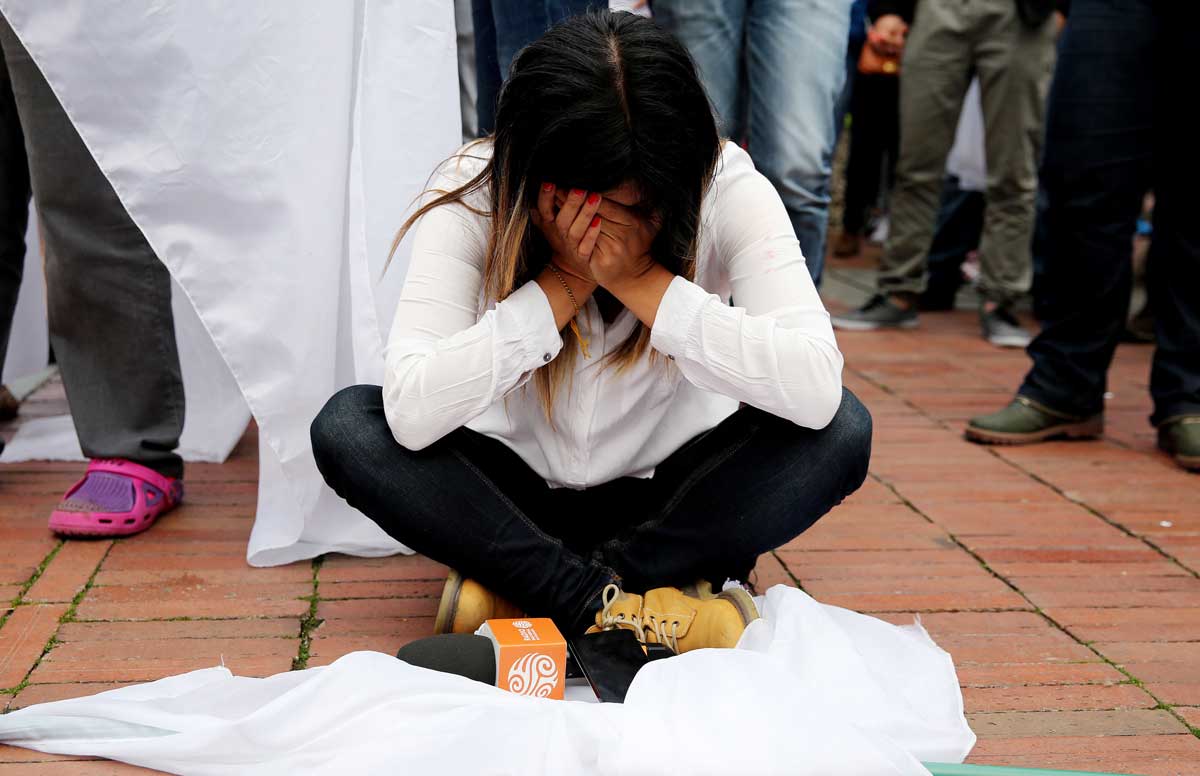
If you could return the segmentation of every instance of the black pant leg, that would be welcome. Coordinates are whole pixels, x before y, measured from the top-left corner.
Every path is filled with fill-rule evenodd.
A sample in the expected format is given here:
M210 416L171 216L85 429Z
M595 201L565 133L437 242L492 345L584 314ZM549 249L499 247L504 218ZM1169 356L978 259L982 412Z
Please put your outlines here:
M890 184L894 169L898 139L898 79L894 76L857 74L851 107L852 120L849 152L846 171L846 188L843 215L843 231L859 235L864 228L869 210L877 202L881 188Z
M314 454L319 469L332 489L398 541L477 580L532 613L554 618L567 634L579 631L592 620L604 585L617 580L613 570L571 551L562 540L543 531L529 515L545 507L548 489L544 481L503 444L462 427L421 451L410 451L395 441L385 416L380 386L353 386L333 396L314 420L311 431Z
M1195 188L1200 177L1200 151L1195 142L1191 100L1179 99L1178 80L1186 65L1191 45L1190 32L1200 20L1200 9L1194 4L1180 4L1160 22L1161 37L1156 49L1156 94L1154 181L1155 202L1154 231L1146 270L1151 309L1154 314L1157 344L1149 383L1155 406L1151 420L1156 425L1178 416L1200 414L1200 220L1197 216Z
M1131 0L1075 0L1063 38L1049 104L1042 176L1046 205L1043 215L1047 255L1042 282L1046 287L1043 329L1027 349L1034 364L1018 392L1061 411L1087 416L1102 411L1107 371L1122 331L1130 297L1132 239L1143 195L1150 185L1151 151L1153 145L1155 16L1152 4Z
M26 251L25 236L28 225L28 212L30 196L30 181L23 133L13 94L7 66L0 50L0 372L3 371L11 329L22 278Z
M632 590L691 583L700 578L722 580L726 576L742 578L759 554L783 545L803 532L864 482L868 470L872 426L870 413L848 389L832 422L822 430L806 429L755 408L745 407L671 456L657 468L655 477L664 501L655 517L600 547L599 556L622 576Z

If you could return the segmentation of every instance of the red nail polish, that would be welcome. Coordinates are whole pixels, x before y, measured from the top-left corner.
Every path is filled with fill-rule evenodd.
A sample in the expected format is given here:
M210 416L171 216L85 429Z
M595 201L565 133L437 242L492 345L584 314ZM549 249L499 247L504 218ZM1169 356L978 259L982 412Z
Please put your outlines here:
M601 218L599 216L595 216L592 220L591 225L591 229L599 226L601 222Z
M587 201L588 205L594 205L599 202L600 198L600 194L593 193L588 196Z
M583 190L577 189L572 189L571 194L575 196L583 196L584 192Z
M542 188L544 192L550 192L554 190L555 186L553 183L547 182L548 183L543 183Z

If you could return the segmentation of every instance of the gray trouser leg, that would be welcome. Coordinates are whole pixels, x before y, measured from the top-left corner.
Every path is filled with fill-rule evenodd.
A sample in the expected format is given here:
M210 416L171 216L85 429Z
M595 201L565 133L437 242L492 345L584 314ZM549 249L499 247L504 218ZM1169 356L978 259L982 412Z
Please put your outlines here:
M890 208L889 236L881 261L879 288L884 293L920 293L925 289L928 259L948 156L970 78L972 54L971 30L962 0L918 0L916 19L905 47L900 84L900 144Z
M90 457L126 458L173 477L182 475L182 461L175 452L184 421L184 396L172 316L169 274L125 210L48 85L6 21L0 20L0 39L25 137L33 194L39 210L47 254L46 271L50 337L60 368L83 452Z
M6 66L0 57L0 372L4 364L22 277L26 251L25 240L30 192L29 176L22 131Z
M1039 29L1028 29L1019 21L1012 0L1000 4L976 47L975 64L980 82L986 134L987 188L985 220L979 251L981 266L980 291L985 298L1005 305L1028 291L1032 280L1032 241L1038 178L1037 173L1044 128L1045 105L1055 57L1055 22L1049 18Z

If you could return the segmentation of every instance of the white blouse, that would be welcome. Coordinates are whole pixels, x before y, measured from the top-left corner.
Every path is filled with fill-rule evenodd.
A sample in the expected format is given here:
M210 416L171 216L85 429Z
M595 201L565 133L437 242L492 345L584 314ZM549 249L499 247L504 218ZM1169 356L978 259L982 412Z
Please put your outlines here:
M606 325L593 298L581 310L579 324L590 341L590 360L577 353L569 391L566 380L554 402L553 427L529 378L565 346L545 293L531 280L498 304L481 298L488 222L460 205L442 206L425 215L415 229L412 257L387 346L383 395L387 420L397 441L410 450L422 449L462 425L505 443L553 487L585 488L624 476L651 477L657 465L693 437L719 424L744 402L812 429L829 424L840 404L842 362L830 321L811 280L787 213L774 188L754 167L748 154L733 143L725 143L714 181L703 202L695 283L676 276L661 302L651 334L651 347L668 356L651 362L649 353L625 370L602 368L601 359L621 344L635 327L636 317L627 309ZM486 163L476 158L449 161L434 179L434 188L451 189L474 176ZM491 146L481 143L464 150L476 156L489 155ZM485 193L470 203L489 210ZM579 347L568 330L566 345Z

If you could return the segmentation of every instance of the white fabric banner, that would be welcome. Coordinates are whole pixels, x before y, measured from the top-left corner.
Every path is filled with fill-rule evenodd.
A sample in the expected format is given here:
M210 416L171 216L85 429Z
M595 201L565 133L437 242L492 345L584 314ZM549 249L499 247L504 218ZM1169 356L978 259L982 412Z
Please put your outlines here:
M356 651L331 665L262 679L235 677L225 668L212 668L81 698L37 705L0 716L0 741L48 752L106 757L175 773L200 775L344 773L615 774L788 774L792 776L903 776L929 773L920 762L962 762L976 741L966 722L953 662L918 625L902 627L815 601L798 589L776 586L761 605L763 619L750 625L736 650L700 650L650 664L639 672L623 705L527 698L456 676L414 667L382 653Z
M382 380L382 326L389 322L406 266L403 254L379 282L390 240L433 168L459 145L459 114L452 4L443 0L358 0L343 2L280 0L162 0L152 3L0 0L0 9L27 47L126 207L190 301L259 424L261 469L258 513L247 558L255 566L284 563L329 551L381 556L405 549L325 488L311 456L308 426L326 399L342 386Z
M36 211L31 205L29 212L29 220L26 235L26 252L22 282L14 315L6 357L0 367L0 384L7 384L17 379L31 375L47 367L49 347L46 313L45 286Z

